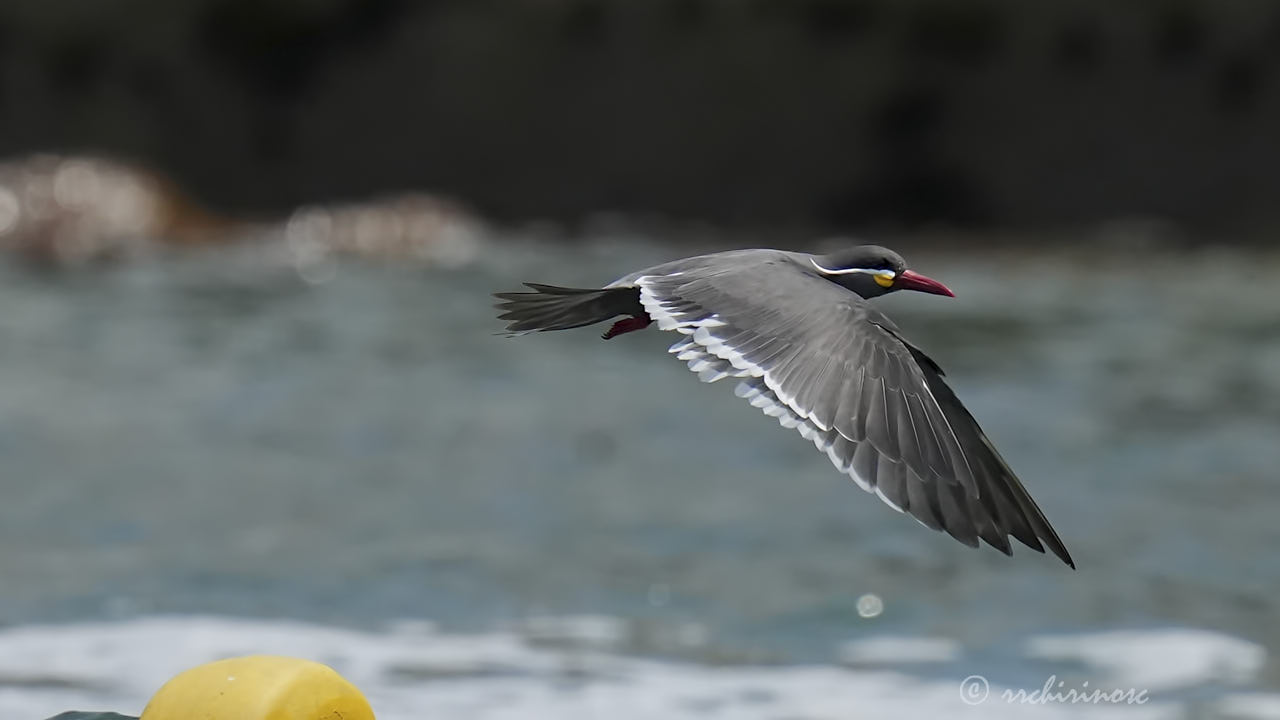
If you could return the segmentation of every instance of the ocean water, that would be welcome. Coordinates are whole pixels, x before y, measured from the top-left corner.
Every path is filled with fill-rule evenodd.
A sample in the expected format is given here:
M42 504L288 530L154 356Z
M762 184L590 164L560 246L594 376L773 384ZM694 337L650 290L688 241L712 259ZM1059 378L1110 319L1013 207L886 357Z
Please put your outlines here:
M1157 630L1031 637L1016 658L991 659L972 654L949 639L888 636L849 641L838 662L773 665L726 665L655 659L617 653L626 631L617 620L600 617L532 619L521 626L486 633L450 634L424 623L403 623L375 631L358 631L296 622L194 617L164 618L23 628L0 633L0 700L11 717L43 717L68 706L141 710L149 696L179 668L222 657L265 652L318 659L335 668L364 691L381 720L448 717L484 720L532 718L730 718L734 719L908 717L1055 718L1184 718L1190 713L1233 718L1273 717L1280 696L1244 690L1209 692L1208 688L1245 684L1258 673L1266 652L1252 643L1207 631ZM1046 681L1083 692L1099 686L1122 693L1115 702L1062 701L1042 695ZM1015 660L1044 674L1031 688L1003 667Z
M331 259L301 267L273 247L186 251L57 272L0 264L0 450L6 486L0 528L0 713L33 719L71 708L137 712L162 680L190 665L232 654L275 651L329 662L363 688L381 717L675 717L778 718L925 717L967 712L987 717L1280 718L1279 554L1280 376L1280 256L1222 248L1173 253L911 249L912 266L949 284L958 298L890 297L882 301L906 334L934 357L1064 538L1080 570L1030 551L974 551L920 526L859 490L798 436L732 396L731 382L703 385L664 349L676 338L653 330L602 342L596 329L502 338L487 294L528 280L587 286L690 251L638 238L601 238L585 246L491 237L472 263L457 267ZM1058 689L1145 690L1145 703L1017 702L1001 692L1040 689L1052 679ZM969 676L982 676L991 696L974 701Z

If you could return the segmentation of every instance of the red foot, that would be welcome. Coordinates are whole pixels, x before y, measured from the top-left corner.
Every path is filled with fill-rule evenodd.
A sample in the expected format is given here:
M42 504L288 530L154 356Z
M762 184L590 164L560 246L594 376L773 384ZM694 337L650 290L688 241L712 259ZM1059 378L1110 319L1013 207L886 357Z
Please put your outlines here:
M653 321L646 315L641 316L626 318L614 323L609 330L602 335L602 339L608 340L622 334L646 328Z

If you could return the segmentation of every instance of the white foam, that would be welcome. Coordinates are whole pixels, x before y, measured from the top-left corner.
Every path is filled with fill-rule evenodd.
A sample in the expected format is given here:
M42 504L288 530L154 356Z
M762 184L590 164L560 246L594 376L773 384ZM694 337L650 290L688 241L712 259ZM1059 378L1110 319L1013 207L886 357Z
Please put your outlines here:
M523 636L535 642L550 642L607 649L617 647L624 641L626 634L625 624L617 618L595 615L582 615L580 616L540 616L529 618L521 622L518 627Z
M1256 693L1239 693L1226 696L1214 705L1213 717L1220 717L1235 720L1274 720L1280 717L1280 694L1254 692Z
M966 717L1006 720L1069 718L1136 720L1185 717L1187 701L1153 691L1151 701L1142 705L1015 704L999 699L1003 688L993 677L988 701L971 707L960 700L960 679L987 666L965 657L959 645L944 638L879 637L847 644L843 656L859 665L723 666L636 658L612 653L626 633L623 623L608 617L544 618L528 621L507 632L450 635L425 622L398 623L383 631L359 631L294 622L200 617L162 617L111 623L19 627L0 631L0 716L37 719L71 709L109 709L137 715L154 690L180 670L223 657L255 653L275 653L314 659L331 665L366 692L380 720L463 718L470 720L558 720L582 718L625 720L716 718L762 720L784 717L829 720L857 717ZM1036 639L1032 644L1046 655L1083 658L1094 684L1120 685L1120 678L1168 683L1175 679L1189 687L1221 676L1216 666L1178 661L1203 651L1240 669L1257 668L1253 644L1216 634L1171 630ZM1223 705L1247 717L1261 717L1272 701L1239 695ZM948 663L922 677L882 665L905 662ZM1137 665L1160 665L1173 657L1175 673L1138 673Z
M1242 639L1198 629L1170 629L1158 631L1135 630L1056 636L1039 636L1028 641L1028 656L1053 660L1075 660L1108 670L1119 684L1156 689L1191 686L1204 682L1242 683L1254 678L1266 661L1266 651L1262 646Z

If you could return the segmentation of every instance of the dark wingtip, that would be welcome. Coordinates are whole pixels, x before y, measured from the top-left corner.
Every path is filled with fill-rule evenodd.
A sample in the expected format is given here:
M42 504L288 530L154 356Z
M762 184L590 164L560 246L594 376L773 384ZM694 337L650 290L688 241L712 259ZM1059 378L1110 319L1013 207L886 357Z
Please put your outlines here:
M1065 545L1041 514L1040 518L1044 526L1047 530L1047 533L1040 534L1040 537L1056 557L1073 569L1076 569L1075 563Z
M1074 561L1064 547L1060 550L1056 547L1051 546L1048 551L1038 543L1034 545L1023 543L1027 548L1036 552L1047 556L1051 553L1073 570L1077 569ZM1008 556L1012 556L1013 554L1011 550L1001 550Z
M1050 536L1039 535L1034 537L1034 544L1023 539L1018 538L1025 546L1039 553L1048 555L1050 553L1074 570L1076 566L1065 546L1049 527Z
M1060 542L1051 544L1048 551L1040 548L1031 548L1039 552L1047 555L1049 551L1061 561L1073 570L1077 569L1075 562L1064 546Z

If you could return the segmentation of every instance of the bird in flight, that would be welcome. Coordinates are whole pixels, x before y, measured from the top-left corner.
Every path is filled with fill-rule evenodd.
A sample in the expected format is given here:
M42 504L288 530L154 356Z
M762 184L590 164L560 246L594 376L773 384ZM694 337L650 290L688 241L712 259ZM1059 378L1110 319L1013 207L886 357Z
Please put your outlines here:
M899 253L867 244L824 255L764 249L730 251L677 260L626 275L601 289L581 289L526 283L531 292L495 293L509 334L576 328L618 318L601 337L608 339L652 325L683 336L669 349L705 382L737 377L735 394L799 433L828 455L835 467L892 507L974 548L982 541L1011 556L1010 536L1040 553L1047 548L1071 568L1076 566L1056 532L975 420L944 381L940 366L904 338L895 324L868 300L897 290L909 290L954 297L946 286L908 268Z

